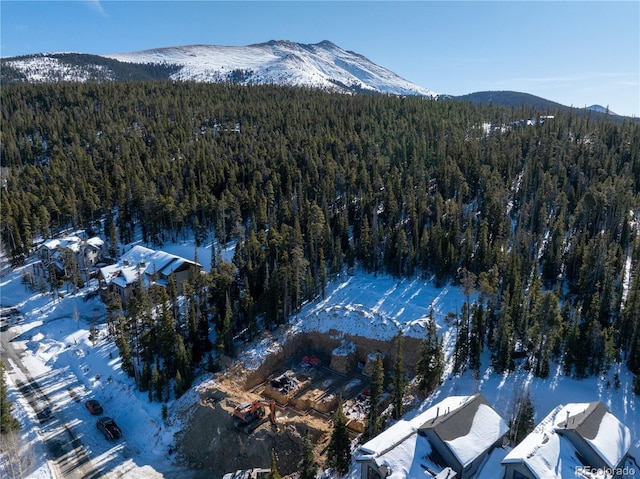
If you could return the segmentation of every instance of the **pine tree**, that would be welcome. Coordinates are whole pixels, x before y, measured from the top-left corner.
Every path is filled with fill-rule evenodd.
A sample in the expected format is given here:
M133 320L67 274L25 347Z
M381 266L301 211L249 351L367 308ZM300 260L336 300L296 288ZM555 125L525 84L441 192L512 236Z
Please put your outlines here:
M110 208L109 208L105 219L104 226L104 234L108 241L108 245L107 252L111 258L117 258L119 249L118 238L118 234L114 219Z
M396 352L396 357L394 365L393 378L393 404L392 415L394 419L398 419L403 415L404 409L404 405L403 404L406 384L406 380L404 375L403 354L403 350L402 350L404 341L402 331L396 336L396 343L397 347Z
M277 469L275 453L276 452L272 449L271 459L270 472L266 475L266 479L282 479L282 478Z
M517 408L517 412L514 418L511 422L510 428L512 437L512 444L515 445L519 444L535 427L535 410L529 393L528 392L521 398Z
M503 296L502 305L498 314L498 318L497 327L494 332L492 343L492 365L499 374L514 368L512 357L514 345L514 329L509 307L510 297L506 290Z
M467 307L468 307L466 301L463 305L461 315L456 315L456 338L454 356L454 363L453 372L456 374L463 372L466 368L469 358L469 327Z
M4 371L5 373L5 365L3 361L0 361L0 433L5 434L18 431L20 427L19 422L12 416L11 409L12 404L8 399L8 394L6 385Z
M225 303L225 308L221 338L222 342L222 346L226 354L231 355L233 354L233 327L232 323L233 317L233 313L230 298L227 291Z
M314 458L313 443L311 438L311 434L309 429L307 429L304 437L303 442L302 463L300 469L300 474L299 479L316 479L316 468Z
M149 363L145 361L143 364L142 371L138 383L138 389L143 392L148 390L150 386L151 378L151 369Z
M329 466L335 469L339 474L343 475L348 471L351 459L351 448L348 431L346 423L346 419L343 408L342 399L340 398L337 411L334 417L333 429L328 447L327 454Z
M470 368L474 370L477 377L479 374L481 363L481 355L484 347L485 327L484 309L482 305L474 305L470 332L469 337L469 362Z
M427 325L427 335L421 346L420 355L417 365L417 373L419 377L419 389L428 395L441 383L442 377L444 370L444 355L442 349L442 341L438 339L436 325L432 310L430 313Z
M549 359L551 354L556 348L561 336L562 320L560 313L558 296L552 291L545 291L535 298L535 302L532 306L534 320L527 332L529 338L533 345L533 350L530 358L534 363L534 374L538 377L547 377L549 373Z
M367 419L367 426L364 434L366 438L371 438L379 434L382 428L382 419L378 412L378 404L383 393L384 371L384 367L382 359L380 355L377 355L373 366L373 370L369 396L369 413Z
M178 398L182 396L184 394L185 390L183 383L183 380L179 370L176 372L175 379L175 385L174 389L175 397Z
M165 384L165 380L161 371L154 365L151 378L149 393L150 398L154 398L158 401L162 401L164 390Z
M168 407L166 403L164 403L161 408L161 416L162 420L166 422L168 418Z

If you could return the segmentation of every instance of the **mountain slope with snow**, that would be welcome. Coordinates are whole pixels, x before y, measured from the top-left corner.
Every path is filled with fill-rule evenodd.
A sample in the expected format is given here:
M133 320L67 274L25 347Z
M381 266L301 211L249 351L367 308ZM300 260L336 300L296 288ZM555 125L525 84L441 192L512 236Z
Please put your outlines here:
M2 60L3 81L53 82L58 81L113 81L143 78L145 75L181 81L212 82L228 82L242 84L276 84L290 86L317 88L342 93L359 92L436 97L437 93L406 80L391 71L376 64L359 54L345 50L328 41L312 44L303 44L287 41L270 41L265 43L243 46L197 45L161 48L136 52L111 54L102 56L79 54L40 54Z
M105 55L122 62L180 65L181 69L172 75L172 79L208 82L231 81L247 84L265 84L274 83L292 86L316 87L336 91L366 91L392 94L434 96L434 92L403 79L394 73L373 63L361 55L346 51L328 41L312 44L303 44L287 41L270 41L270 42L245 46L227 46L199 45L156 49L124 54Z

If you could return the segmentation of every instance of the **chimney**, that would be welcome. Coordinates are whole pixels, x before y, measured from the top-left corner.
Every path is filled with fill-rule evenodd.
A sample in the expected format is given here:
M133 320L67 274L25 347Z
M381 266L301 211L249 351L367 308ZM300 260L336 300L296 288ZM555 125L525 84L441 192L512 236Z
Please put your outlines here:
M571 411L567 410L567 417L565 425L565 430L568 426L569 419L570 413L570 412Z

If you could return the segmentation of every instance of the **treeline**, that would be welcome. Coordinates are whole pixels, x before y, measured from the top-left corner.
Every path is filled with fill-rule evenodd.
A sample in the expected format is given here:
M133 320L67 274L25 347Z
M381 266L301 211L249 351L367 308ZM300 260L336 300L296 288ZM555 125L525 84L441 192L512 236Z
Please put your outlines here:
M360 95L344 96L296 88L156 82L137 83L20 85L2 88L1 162L4 170L2 241L16 262L31 251L35 237L48 237L66 227L82 227L104 234L114 255L139 226L145 242L156 245L195 233L198 243L238 241L233 265L214 260L198 306L202 321L215 321L225 351L232 352L233 336L244 329L254 334L262 317L267 325L283 322L305 302L323 294L330 277L352 266L399 276L422 275L442 284L451 280L462 285L467 298L464 309L452 319L458 335L455 369L479 369L482 350L489 346L496 370L508 370L522 358L539 377L549 374L549 361L561 361L566 372L580 377L602 372L614 361L625 361L635 374L640 374L640 245L637 225L640 206L640 126L631 122L598 121L569 112L557 112L543 124L506 128L518 120L538 117L536 111L483 107L464 102Z

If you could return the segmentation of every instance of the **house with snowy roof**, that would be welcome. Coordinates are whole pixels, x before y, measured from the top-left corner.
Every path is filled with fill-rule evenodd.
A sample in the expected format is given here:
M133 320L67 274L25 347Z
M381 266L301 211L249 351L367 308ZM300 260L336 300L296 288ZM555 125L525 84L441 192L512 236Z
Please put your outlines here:
M123 307L125 307L139 280L142 280L145 285L156 284L166 287L172 275L175 280L179 295L184 293L184 282L191 279L192 271L202 271L201 265L185 258L161 251L157 251L137 245L125 253L117 264L109 265L99 269L98 276L99 291L105 302L111 293L117 294L120 298Z
M102 260L104 253L104 240L98 237L94 237L87 239L83 244L82 253L83 259L82 257L83 264L87 267L93 267Z
M583 477L590 477L588 472L595 470L602 472L598 477L614 478L623 476L624 464L631 445L631 432L600 401L587 403L572 403L558 406L548 414L524 440L506 455L502 462L505 469L505 479L549 479L580 476L584 471Z
M104 242L100 237L95 237L84 239L76 235L72 235L61 238L48 240L42 243L37 249L37 254L41 262L33 267L37 276L47 276L54 274L59 277L70 274L70 269L77 267L84 281L87 281L95 272L95 265L103 258L103 252Z
M501 445L508 430L507 424L479 393L471 396L453 396L447 398L410 420L401 420L359 448L360 455L355 459L360 465L361 479L373 479L430 478L467 479L473 477L489 453L497 446Z

